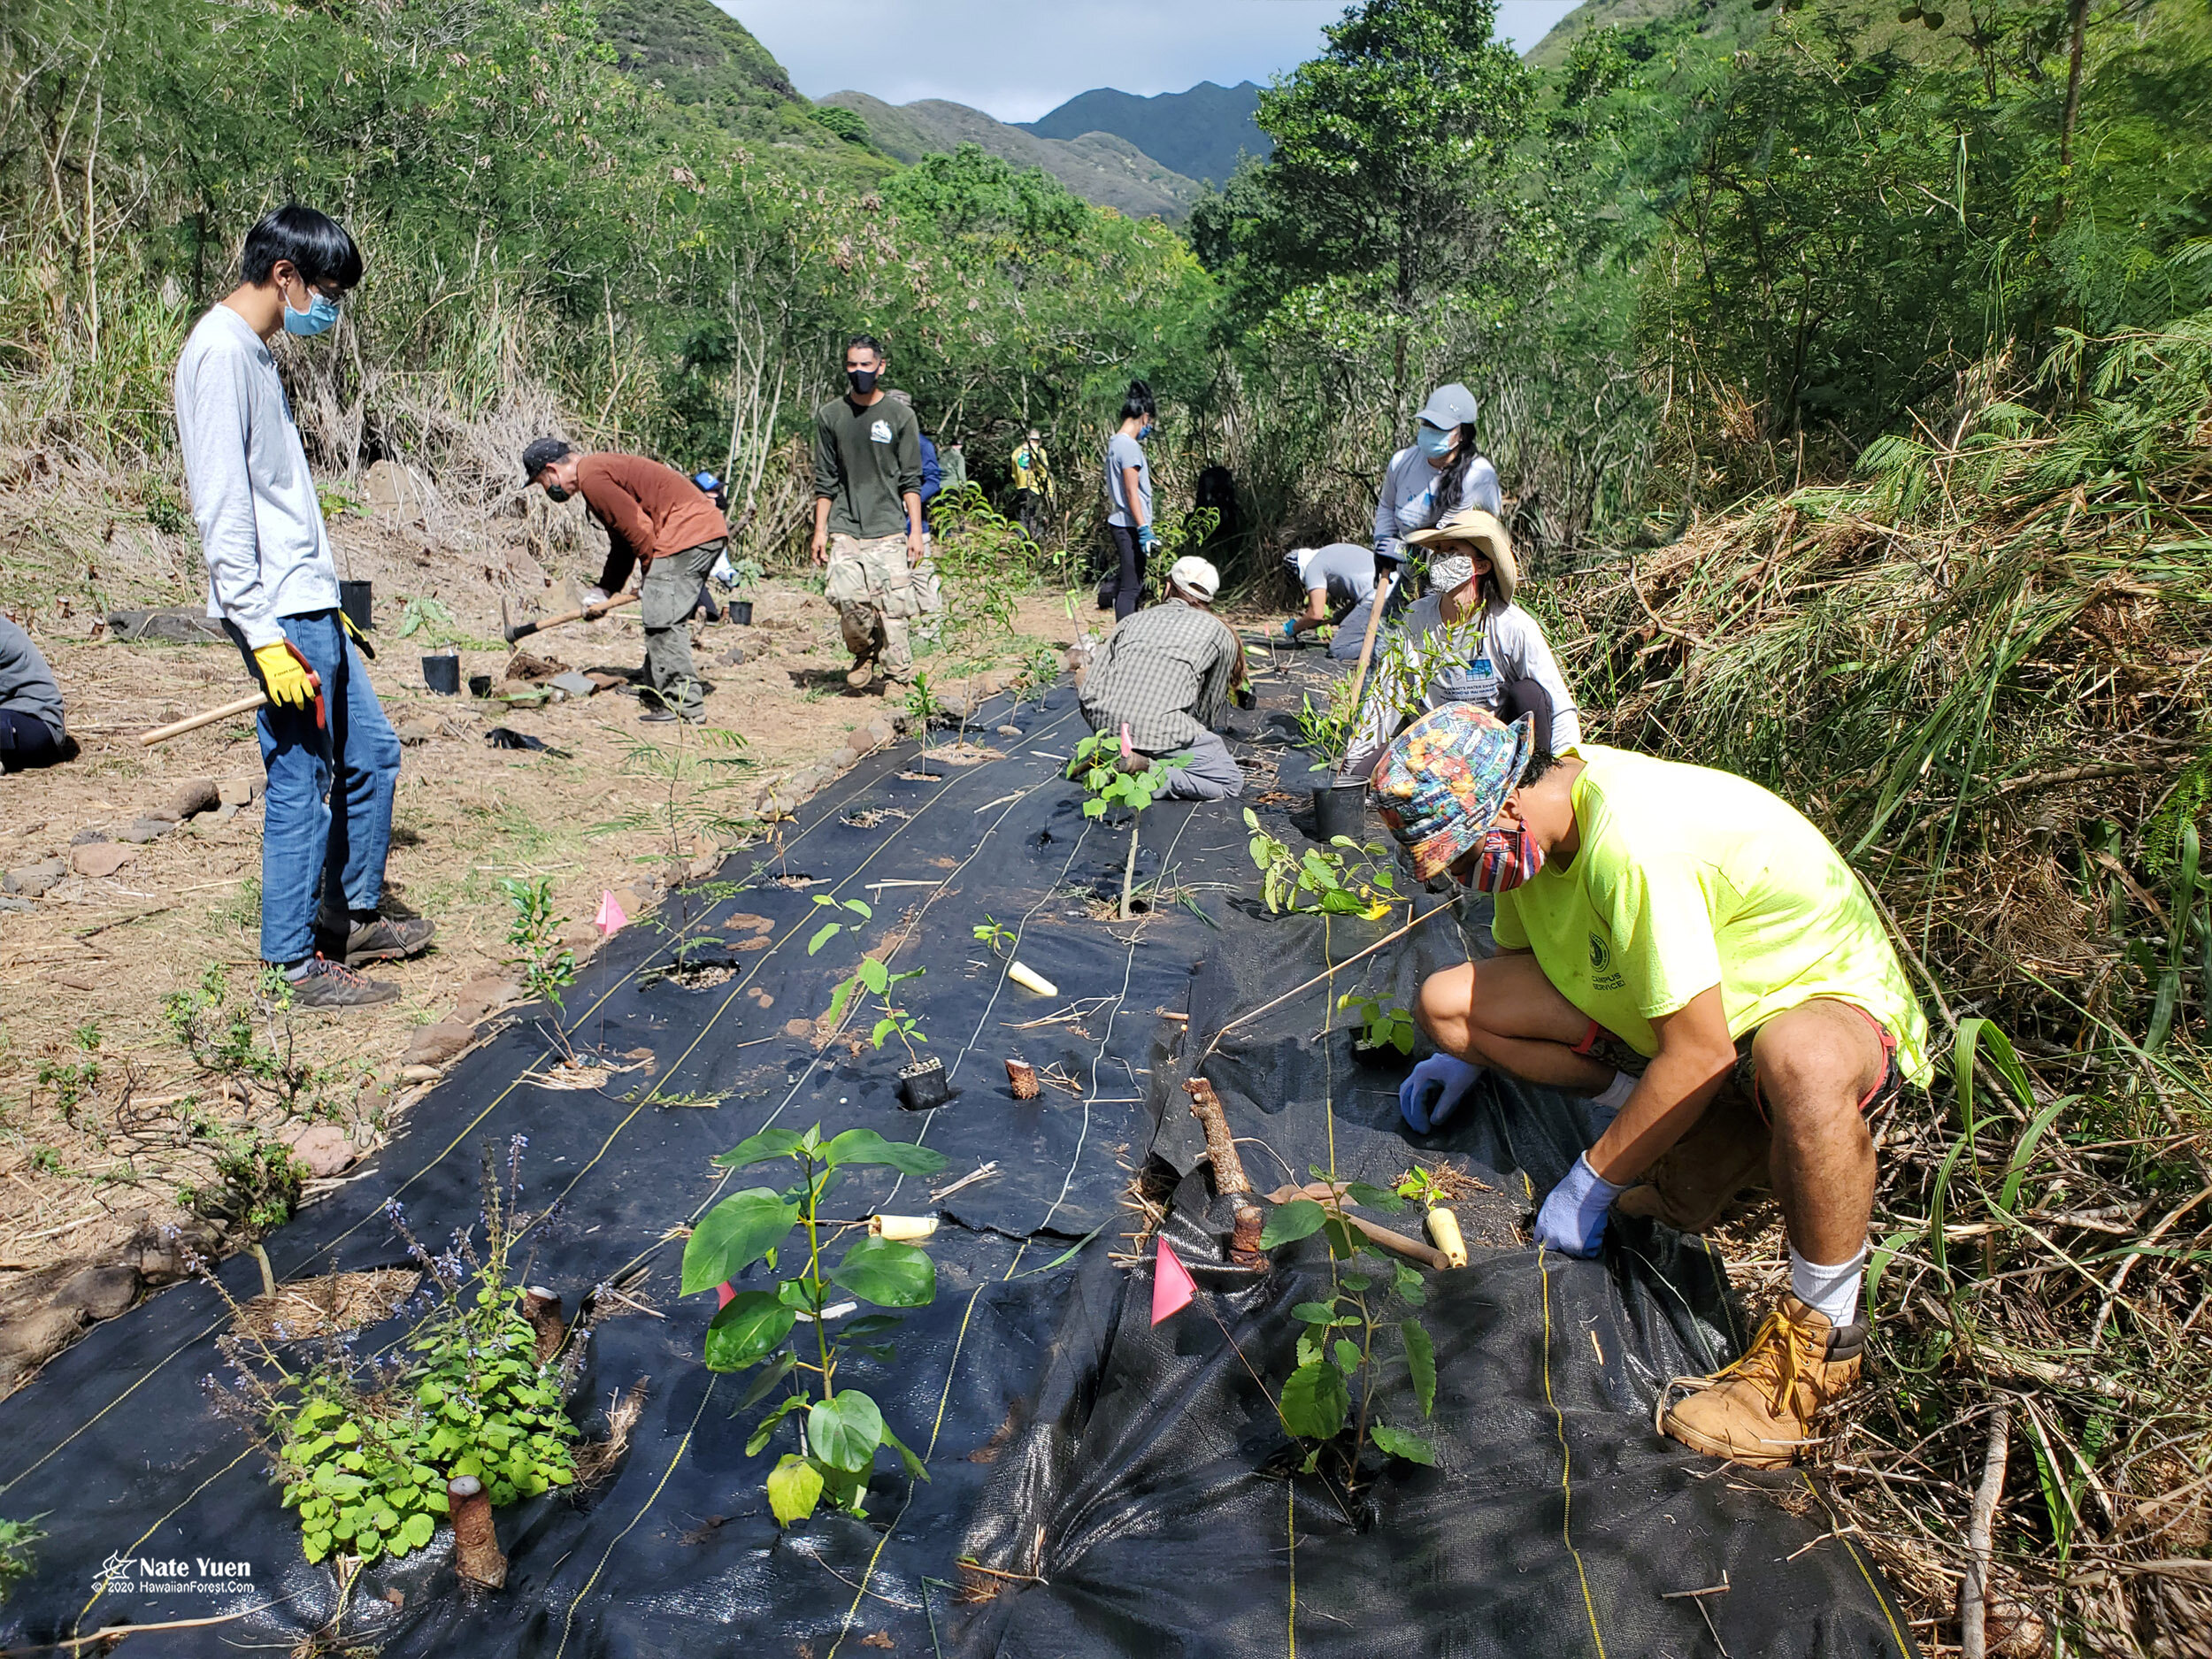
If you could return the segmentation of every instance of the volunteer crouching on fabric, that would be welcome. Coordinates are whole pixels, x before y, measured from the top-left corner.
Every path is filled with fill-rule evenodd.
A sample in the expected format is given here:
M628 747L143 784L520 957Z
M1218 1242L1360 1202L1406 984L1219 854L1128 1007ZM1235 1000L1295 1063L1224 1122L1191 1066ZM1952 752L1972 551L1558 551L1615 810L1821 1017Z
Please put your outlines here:
M1374 776L1371 795L1424 879L1446 871L1495 899L1496 957L1433 974L1421 987L1417 1014L1440 1052L1417 1067L1401 1092L1402 1110L1423 1132L1455 1110L1485 1067L1592 1098L1612 1121L1542 1203L1534 1233L1540 1249L1585 1258L1598 1255L1610 1204L1688 1135L1732 1083L1755 1107L1737 1143L1771 1133L1767 1164L1789 1236L1792 1284L1736 1363L1663 1402L1663 1432L1699 1451L1765 1468L1787 1463L1813 1435L1818 1413L1858 1379L1866 1333L1858 1309L1877 1164L1866 1116L1895 1100L1903 1077L1924 1087L1931 1077L1925 1023L1874 910L1849 868L1817 829L1776 795L1734 775L1590 744L1553 758L1536 743L1531 718L1508 726L1471 704L1452 703L1422 718L1394 741Z
M1509 536L1495 516L1472 507L1451 513L1436 527L1411 532L1407 541L1427 551L1430 592L1412 604L1393 633L1388 650L1378 647L1359 719L1339 773L1343 780L1366 779L1413 709L1424 712L1454 702L1483 707L1508 724L1524 714L1532 715L1540 746L1556 754L1580 741L1578 712L1540 624L1514 602L1520 579ZM1417 697L1406 679L1416 672L1428 677Z
M1475 443L1478 402L1465 386L1454 381L1434 391L1417 418L1416 442L1394 454L1381 483L1373 529L1378 588L1388 584L1389 597L1384 600L1386 626L1394 622L1412 595L1400 580L1407 559L1406 544L1412 532L1438 524L1447 514L1470 506L1503 516L1497 471ZM1343 661L1357 658L1375 599L1371 597L1341 618L1330 655Z
M643 701L649 704L641 721L703 720L705 688L694 669L687 620L699 603L705 579L726 549L728 530L723 512L695 480L650 458L616 453L579 454L562 440L548 436L534 440L522 453L525 486L540 485L556 503L580 493L591 516L607 532L611 549L596 589L603 594L620 591L634 565L641 565L640 616L645 643Z
M1080 710L1094 731L1125 731L1135 754L1128 764L1142 768L1155 757L1173 763L1164 794L1169 798L1216 801L1240 795L1245 778L1222 739L1212 729L1246 677L1241 644L1232 628L1210 611L1220 580L1210 562L1187 555L1170 566L1167 597L1117 624L1094 653L1080 691Z
M1306 632L1344 617L1372 595L1376 580L1376 561L1371 549L1340 541L1318 549L1299 548L1286 554L1284 561L1306 596L1305 610L1284 621L1284 638L1294 640Z

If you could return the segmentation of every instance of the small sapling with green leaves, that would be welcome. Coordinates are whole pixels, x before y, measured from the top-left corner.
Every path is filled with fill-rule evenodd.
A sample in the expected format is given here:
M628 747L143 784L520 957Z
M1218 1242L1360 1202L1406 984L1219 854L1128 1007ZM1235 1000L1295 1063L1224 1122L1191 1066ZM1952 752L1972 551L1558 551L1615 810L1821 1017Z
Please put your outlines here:
M845 1166L876 1165L925 1178L943 1169L942 1155L856 1128L825 1141L818 1125L803 1132L765 1129L714 1161L732 1170L787 1160L797 1166L798 1179L781 1191L759 1187L733 1194L710 1210L691 1233L682 1261L683 1294L726 1286L726 1300L705 1335L704 1362L714 1371L742 1371L765 1363L740 1407L756 1406L780 1384L791 1385L784 1397L756 1426L746 1448L749 1456L766 1448L785 1420L793 1419L798 1450L784 1453L765 1482L771 1509L783 1526L807 1519L826 1497L833 1507L858 1517L879 1451L890 1450L915 1479L929 1478L920 1460L886 1423L875 1401L859 1389L837 1387L837 1372L846 1350L897 1324L896 1313L833 1321L825 1311L840 1291L885 1310L926 1306L936 1294L936 1269L927 1253L910 1244L864 1234L828 1266L825 1252L838 1227L823 1214L823 1200ZM766 1288L738 1289L734 1282L757 1262L773 1271L795 1228L804 1235L804 1266ZM867 1351L886 1358L889 1349L877 1345Z

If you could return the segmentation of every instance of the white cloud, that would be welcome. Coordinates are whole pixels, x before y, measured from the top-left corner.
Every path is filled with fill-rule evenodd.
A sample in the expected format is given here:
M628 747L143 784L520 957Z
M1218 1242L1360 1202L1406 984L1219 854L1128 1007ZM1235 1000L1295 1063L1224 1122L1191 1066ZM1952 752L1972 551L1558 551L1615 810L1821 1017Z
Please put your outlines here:
M1036 119L1079 92L1103 86L1146 96L1185 89L1204 79L1229 86L1247 78L1263 84L1319 50L1322 27L1343 15L1343 0L717 0L778 57L802 92L815 98L849 88L897 104L933 97L965 104L1008 121ZM1574 0L1501 0L1499 32L1525 50L1571 8Z

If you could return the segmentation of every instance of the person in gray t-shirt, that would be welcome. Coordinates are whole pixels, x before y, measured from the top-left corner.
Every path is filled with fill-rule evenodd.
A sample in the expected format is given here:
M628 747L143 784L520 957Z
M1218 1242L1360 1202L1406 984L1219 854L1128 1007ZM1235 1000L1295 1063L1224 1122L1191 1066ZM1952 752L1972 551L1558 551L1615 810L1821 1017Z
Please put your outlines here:
M63 695L42 655L20 626L0 616L0 771L10 772L50 765L72 757L65 728Z
M1133 614L1141 603L1145 559L1156 541L1148 461L1141 445L1154 429L1157 409L1148 388L1143 380L1132 380L1122 408L1119 426L1109 440L1105 462L1105 492L1110 503L1109 531L1119 558L1113 602L1117 622Z
M1372 549L1339 541L1319 549L1298 548L1286 554L1285 562L1307 597L1304 611L1286 619L1282 626L1285 638L1293 640L1324 623L1338 621L1373 593L1376 577L1376 562Z

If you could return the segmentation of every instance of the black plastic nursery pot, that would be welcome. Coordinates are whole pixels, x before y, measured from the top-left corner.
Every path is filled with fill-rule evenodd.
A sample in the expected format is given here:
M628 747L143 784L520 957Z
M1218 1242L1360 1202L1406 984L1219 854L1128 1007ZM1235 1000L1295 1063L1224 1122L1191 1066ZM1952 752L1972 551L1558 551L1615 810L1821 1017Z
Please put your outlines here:
M953 1094L941 1058L933 1056L902 1068L898 1074L898 1090L902 1106L910 1110L932 1110L947 1102Z
M1363 781L1315 788L1311 793L1318 837L1325 842L1340 834L1358 841L1364 827L1366 784Z
M493 682L492 677L488 674L471 675L467 680L471 695L480 698L490 696Z
M373 582L366 580L347 580L340 581L341 609L357 629L365 632L373 628Z
M421 659L422 671L426 685L433 693L442 695L458 695L461 688L460 659L457 652L424 656Z
M1351 1056L1356 1064L1379 1070L1403 1066L1409 1057L1390 1042L1371 1047L1356 1040L1350 1046Z
M729 602L727 611L730 620L737 626L752 626L754 602L748 600Z

